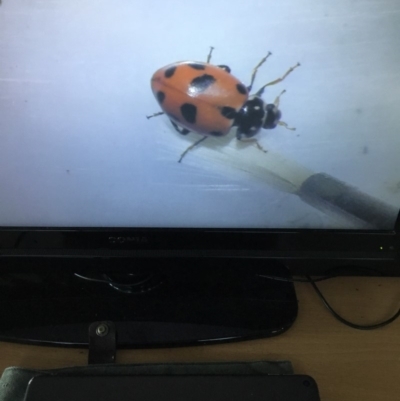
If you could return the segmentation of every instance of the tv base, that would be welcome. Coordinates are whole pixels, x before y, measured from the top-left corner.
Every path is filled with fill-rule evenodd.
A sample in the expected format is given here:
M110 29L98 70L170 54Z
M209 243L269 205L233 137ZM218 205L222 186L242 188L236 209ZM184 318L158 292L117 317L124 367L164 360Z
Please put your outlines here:
M140 259L134 261L135 268L110 263L110 267L91 272L86 270L71 272L55 268L39 272L14 275L12 272L0 274L0 340L5 341L83 347L87 348L89 343L89 326L95 321L112 321L116 328L117 348L167 347L243 340L275 336L289 329L297 316L297 301L293 283L266 279L259 275L276 276L289 279L289 273L285 266L277 262L263 259L193 258L172 258L166 259Z

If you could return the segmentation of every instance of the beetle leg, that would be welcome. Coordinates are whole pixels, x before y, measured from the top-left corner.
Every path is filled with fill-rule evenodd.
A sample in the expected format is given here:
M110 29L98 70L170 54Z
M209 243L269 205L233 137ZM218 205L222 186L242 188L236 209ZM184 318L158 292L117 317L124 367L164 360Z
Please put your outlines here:
M265 153L267 153L267 150L264 149L255 138L251 138L254 142L257 148Z
M284 90L275 98L277 99L275 99L273 104L278 108L279 108L280 101L280 97L287 91L285 90Z
M199 144L204 141L207 137L208 136L203 136L203 137L188 147L181 155L180 160L179 158L178 163L181 163L182 160L187 153Z
M150 118L165 114L164 112L158 112L153 114L145 117L148 119L150 119Z
M256 138L241 138L243 139L236 138L240 141L243 142L254 143L257 148L265 153L267 153L267 149L266 151L259 143Z
M279 125L284 127L289 130L294 131L296 130L296 128L290 127L287 125L288 124L282 121L279 121L278 124Z
M208 55L207 57L207 61L205 62L210 63L211 58L213 50L214 50L214 47L212 46L210 46L210 50Z

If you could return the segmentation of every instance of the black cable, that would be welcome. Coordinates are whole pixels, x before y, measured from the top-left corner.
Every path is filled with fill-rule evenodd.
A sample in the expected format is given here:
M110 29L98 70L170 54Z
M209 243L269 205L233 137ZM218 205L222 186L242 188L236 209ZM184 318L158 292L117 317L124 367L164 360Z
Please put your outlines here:
M330 305L316 284L316 281L309 276L305 276L323 302L326 307L331 313L334 317L342 323L354 329L363 330L372 330L384 327L395 321L400 315L400 308L395 315L388 319L382 322L376 324L368 325L359 325L351 322L345 319L338 314Z
M385 321L376 324L368 325L359 325L351 322L347 320L342 317L333 309L324 296L316 284L318 282L342 276L339 272L339 270L343 270L344 272L349 273L351 269L365 271L369 271L373 274L383 276L380 272L370 268L358 267L359 266L354 267L344 266L343 268L339 268L332 269L330 274L312 279L309 275L305 275L304 278L290 278L274 276L263 275L259 274L258 276L264 278L278 281L291 282L293 283L297 282L306 283L310 283L313 287L317 294L323 302L326 307L335 318L342 323L354 329L363 330L372 330L376 329L381 328L390 324L400 317L400 308L395 315ZM336 273L332 272L336 271Z

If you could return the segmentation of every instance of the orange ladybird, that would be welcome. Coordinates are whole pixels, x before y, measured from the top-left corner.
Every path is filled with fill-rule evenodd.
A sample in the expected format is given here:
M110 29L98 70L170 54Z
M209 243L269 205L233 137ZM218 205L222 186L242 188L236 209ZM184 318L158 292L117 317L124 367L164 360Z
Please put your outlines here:
M156 71L151 80L152 90L162 109L176 124L203 135L222 136L228 134L233 124L236 115L248 98L248 91L245 85L224 69L205 63L187 61L171 64Z
M172 124L179 133L185 135L192 131L202 136L196 143L191 146L181 155L180 162L187 151L195 146L209 136L226 136L231 130L233 126L237 127L236 136L238 140L253 138L262 128L271 129L279 125L289 128L285 123L280 120L282 115L279 109L279 98L284 91L276 98L273 104L266 104L261 97L265 87L281 82L287 75L297 67L299 63L288 70L284 76L266 84L253 95L249 95L258 69L272 53L267 54L253 70L250 85L246 87L240 80L230 74L230 67L223 65L216 66L209 63L213 47L211 49L206 62L185 61L173 63L156 71L151 78L151 87L154 95L163 111L147 117L165 114L170 118ZM253 139L258 147L262 149L257 141Z

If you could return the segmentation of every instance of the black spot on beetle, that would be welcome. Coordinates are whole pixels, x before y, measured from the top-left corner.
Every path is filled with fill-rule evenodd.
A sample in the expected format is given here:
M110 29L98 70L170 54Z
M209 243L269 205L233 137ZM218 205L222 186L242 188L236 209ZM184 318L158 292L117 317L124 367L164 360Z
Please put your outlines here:
M165 98L165 93L162 91L158 91L156 95L157 99L160 104L162 104Z
M192 94L196 94L204 92L207 88L213 84L216 80L213 76L208 74L204 74L204 75L194 78L191 82L189 86L189 92Z
M165 70L164 75L167 78L169 78L173 76L175 72L177 67L176 66L172 66Z
M187 122L193 124L196 122L197 108L195 105L188 103L184 103L180 108L182 115Z
M225 117L229 119L234 119L236 116L236 110L234 108L227 106L221 108L221 114Z
M219 131L212 131L208 133L212 136L218 137L223 136L224 136L224 133Z
M242 84L240 83L236 85L236 87L239 93L244 95L248 93L247 88Z
M205 65L197 63L188 63L188 66L196 70L203 70L205 69Z
M230 67L226 65L218 65L218 68L220 68L227 72L228 73L232 72L231 71Z

